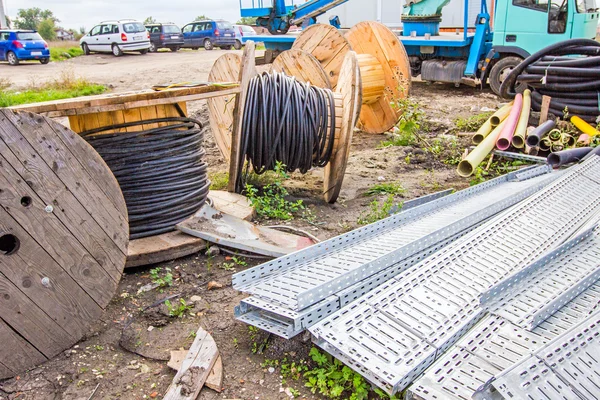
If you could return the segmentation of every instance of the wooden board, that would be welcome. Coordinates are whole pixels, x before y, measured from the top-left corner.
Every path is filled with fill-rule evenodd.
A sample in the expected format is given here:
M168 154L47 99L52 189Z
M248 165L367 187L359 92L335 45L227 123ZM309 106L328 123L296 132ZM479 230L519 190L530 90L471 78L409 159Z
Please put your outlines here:
M283 52L276 58L270 69L275 72L282 72L286 75L295 77L299 81L305 83L309 83L314 86L331 89L331 84L325 71L318 60L311 54L303 50L297 49L292 49Z
M365 21L356 25L344 35L351 47L358 54L368 54L377 59L383 70L385 81L384 94L375 102L362 105L358 126L362 130L369 133L383 133L392 128L397 122L400 116L400 111L394 108L391 103L409 96L411 77L410 66L407 54L399 38L388 28L380 23L372 21Z
M222 385L223 381L223 370L222 359L220 355L219 355L211 371L204 384L206 386L220 393L223 389ZM171 351L171 358L168 363L168 366L174 370L179 371L183 362L186 357L188 352L185 350L178 350L176 351Z
M127 260L125 268L129 268L153 264L176 259L200 252L206 248L206 241L183 233L178 231L174 231L155 236L146 237L130 241L128 249Z
M320 24L314 24L305 29L294 42L292 49L303 50L314 56L321 64L329 78L331 83L331 87L335 89L337 84L341 68L347 52L351 50L349 43L340 32L339 30L330 25Z
M219 356L219 352L216 343L210 334L203 329L199 327L194 341L186 357L163 398L165 400L195 400L207 379Z
M211 128L218 148L226 161L229 161L231 150L231 132L233 124L236 93L231 95L216 97L207 100ZM225 82L238 81L241 68L242 58L240 55L233 53L227 53L217 59L212 68L209 74L208 79L213 82Z
M352 140L353 132L361 106L360 76L356 54L351 51L347 53L341 70L336 92L341 95L342 103L342 108L341 123L339 135L336 139L335 152L332 156L324 171L324 197L327 202L332 203L336 201L340 193L347 164Z
M81 339L89 330L90 325L98 319L116 291L124 267L128 238L128 224L125 203L116 180L98 154L72 131L42 116L30 113L16 113L7 109L0 109L0 241L0 341L10 349L10 355L0 351L0 379L14 375L60 353Z
M195 87L177 88L159 91L149 89L129 92L114 93L37 103L15 106L9 108L16 110L33 112L53 117L88 114L112 111L124 111L136 108L206 99L211 97L239 93L239 87L226 87L207 85Z
M245 155L241 153L241 134L243 123L243 117L245 109L245 103L249 85L252 78L257 75L255 63L255 45L253 41L248 41L245 45L241 65L241 70L239 71L240 93L235 99L234 118L231 133L231 150L229 160L229 174L228 191L233 192L239 192L243 189L236 187L238 182L238 175L244 162Z

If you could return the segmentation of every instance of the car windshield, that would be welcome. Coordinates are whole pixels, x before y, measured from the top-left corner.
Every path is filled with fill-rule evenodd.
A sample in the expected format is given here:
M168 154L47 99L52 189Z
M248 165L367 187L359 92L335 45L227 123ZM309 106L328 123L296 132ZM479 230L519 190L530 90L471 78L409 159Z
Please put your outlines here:
M164 25L163 27L164 33L179 33L181 32L179 28L180 27L178 27L174 25Z
M123 28L126 33L135 33L142 32L146 31L146 30L145 26L141 23L125 23L124 25L123 23Z
M233 29L233 27L231 23L227 22L218 22L217 24L219 29L225 29L225 30L229 29Z
M577 0L576 5L577 3L577 9L578 13L594 12L598 9L596 5L595 0Z
M17 34L16 36L18 40L43 40L43 38L36 32L22 32Z

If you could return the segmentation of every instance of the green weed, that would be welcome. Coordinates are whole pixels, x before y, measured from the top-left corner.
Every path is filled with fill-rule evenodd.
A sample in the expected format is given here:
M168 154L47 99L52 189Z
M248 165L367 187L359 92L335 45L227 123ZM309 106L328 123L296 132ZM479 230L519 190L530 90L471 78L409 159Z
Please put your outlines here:
M380 143L379 147L398 146L409 146L417 143L419 139L418 132L424 125L425 120L424 118L425 114L422 110L422 106L418 103L407 97L391 103L392 107L398 110L401 116L396 126L398 129L398 133L393 133L391 138L385 140Z
M275 166L274 175L274 181L264 186L261 191L254 185L247 183L245 187L245 194L255 209L257 214L261 218L268 219L289 220L294 218L294 214L305 209L304 203L300 200L293 202L286 199L289 193L283 185L283 181L289 177L285 170L285 166L279 162Z
M83 55L83 50L79 47L50 47L50 57L51 61L62 61Z
M384 194L397 195L403 194L407 191L404 189L399 182L390 182L388 183L378 183L369 189L365 194L367 196L371 196Z
M182 318L185 314L193 309L193 305L188 305L184 299L179 299L179 302L173 304L167 299L164 304L167 308L169 312L169 316L175 317Z
M381 203L376 199L372 201L369 205L369 210L364 212L360 214L357 221L360 225L364 225L368 224L373 223L389 216L390 211L394 205L394 194L389 194L387 198Z
M491 112L482 112L482 113L470 116L466 118L461 117L457 118L453 121L455 126L456 130L460 132L474 132L478 130L493 113Z
M223 190L227 188L229 181L229 177L228 173L220 171L210 174L209 175L209 179L211 182L210 190Z
M158 288L163 288L167 287L172 286L173 282L173 276L170 268L165 268L166 273L161 275L163 269L159 267L149 270L150 276L153 284L157 285Z
M264 337L261 341L259 338L260 330L255 327L250 325L248 328L249 333L251 342L252 342L252 346L251 350L253 354L261 354L267 346L268 342L268 336Z
M228 271L235 271L235 267L238 266L247 266L247 262L240 257L236 256L232 256L231 258L232 262L228 262L221 264L221 268Z

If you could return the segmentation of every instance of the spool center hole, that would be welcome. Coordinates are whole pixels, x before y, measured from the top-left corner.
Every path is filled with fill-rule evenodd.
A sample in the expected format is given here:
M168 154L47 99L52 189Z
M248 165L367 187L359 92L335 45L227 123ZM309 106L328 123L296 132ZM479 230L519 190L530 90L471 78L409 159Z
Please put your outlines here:
M31 206L32 202L32 198L28 196L25 196L21 198L21 205L26 208Z
M20 246L20 242L18 238L14 235L10 234L3 234L0 238L0 252L4 253L4 255L9 255L14 254L18 250Z

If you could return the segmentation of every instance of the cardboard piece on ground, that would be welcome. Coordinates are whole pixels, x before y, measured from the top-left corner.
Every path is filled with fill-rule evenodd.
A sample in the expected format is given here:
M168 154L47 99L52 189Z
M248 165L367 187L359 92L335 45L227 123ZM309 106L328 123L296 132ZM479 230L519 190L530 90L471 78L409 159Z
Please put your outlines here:
M172 382L163 398L165 400L195 400L205 383L219 356L218 348L214 340L210 334L200 327L196 333L195 339Z
M314 244L309 238L291 234L273 229L262 227L221 212L205 204L195 215L177 225L177 229L187 234L198 237L210 242L236 249L273 257L279 257L299 250Z
M222 391L223 373L222 359L220 355L219 355L216 362L209 375L204 385L215 391L219 393ZM178 350L174 351L171 351L171 358L167 365L171 368L177 371L180 369L183 362L187 354L187 350Z
M222 212L244 220L250 221L254 217L255 211L247 197L240 194L223 191L210 191L209 197L213 202L213 207Z

